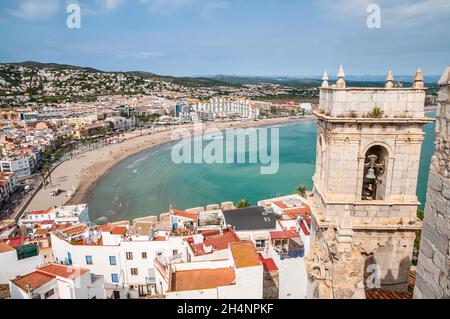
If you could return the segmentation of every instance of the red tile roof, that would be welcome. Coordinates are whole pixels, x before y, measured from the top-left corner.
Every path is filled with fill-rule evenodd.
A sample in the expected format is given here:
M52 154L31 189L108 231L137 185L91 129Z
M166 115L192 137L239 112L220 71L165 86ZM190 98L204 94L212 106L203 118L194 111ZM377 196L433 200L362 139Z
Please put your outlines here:
M290 231L287 230L283 231L274 231L270 232L270 237L273 239L283 239L296 238L301 236L297 233L293 231L289 230Z
M80 233L84 232L86 230L87 226L83 224L78 224L80 225L76 225L65 228L60 230L61 232L67 236L69 236Z
M285 209L290 208L282 201L275 201L272 203L279 207L283 209Z
M30 289L31 290L38 288L43 285L55 278L55 276L50 274L39 272L41 271L34 271L34 272L13 280L12 281L14 284L26 292Z
M259 258L254 245L253 242L247 241L244 241L236 243L230 243L230 248L235 264L236 268L240 268L258 266L262 264Z
M111 230L111 234L115 235L119 235L124 236L127 232L128 231L127 227L123 226L117 226L119 227L115 227Z
M413 299L413 294L416 278L416 272L415 270L411 270L409 274L408 281L408 291L406 292L398 292L379 289L375 289L369 290L366 291L366 299Z
M311 235L310 234L310 231L308 227L307 227L303 221L300 223L300 227L303 233L307 236Z
M191 213L184 211L180 210L172 209L172 211L171 211L174 215L186 218L191 219L194 221L197 221L197 218L198 214L196 213Z
M73 280L81 276L89 271L88 269L81 268L68 266L57 264L52 264L45 266L38 269L39 272L42 272L51 275L62 277Z
M193 236L188 238L187 237L186 241L189 245L193 251L196 256L206 255L206 253L204 250L204 245L208 247L212 247L214 251L226 249L228 248L230 243L241 242L234 230L230 229L225 229L221 235L219 230L210 231L206 231L201 233L204 237L203 243L199 244L194 244Z
M209 289L216 288L222 286L227 286L233 284L235 280L235 276L234 272L232 268L220 268L218 269L201 269L178 271L172 274L171 278L170 287L170 291L187 291Z
M264 271L268 272L277 271L278 269L278 268L272 258L265 258L260 254L258 254L258 256L263 265L264 269Z
M8 242L9 245L14 248L22 247L24 245L25 237L16 237L9 239Z
M10 251L14 251L15 249L9 245L5 243L1 242L0 243L0 253L8 252Z
M30 214L35 215L42 215L47 214L54 208L49 208L45 210L41 210L31 211Z

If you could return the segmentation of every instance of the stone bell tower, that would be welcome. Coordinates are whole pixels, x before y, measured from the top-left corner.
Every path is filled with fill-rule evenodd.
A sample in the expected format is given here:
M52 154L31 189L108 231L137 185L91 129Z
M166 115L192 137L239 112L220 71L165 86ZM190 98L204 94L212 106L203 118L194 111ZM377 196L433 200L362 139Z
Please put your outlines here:
M406 292L416 230L422 227L416 216L419 203L416 194L421 145L424 138L423 125L433 121L424 115L425 90L422 72L417 70L412 88L395 87L393 72L389 71L384 88L350 88L346 85L344 69L341 65L336 84L330 85L325 72L321 89L319 110L314 113L318 119L316 170L313 178L314 186L312 194L308 199L312 210L311 253L307 263L309 298L365 298L365 289L379 288Z

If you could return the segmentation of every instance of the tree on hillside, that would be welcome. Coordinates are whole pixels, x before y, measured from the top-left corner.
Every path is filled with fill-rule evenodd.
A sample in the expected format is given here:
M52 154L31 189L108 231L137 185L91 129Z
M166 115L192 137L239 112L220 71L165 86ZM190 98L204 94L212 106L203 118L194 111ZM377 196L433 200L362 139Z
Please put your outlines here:
M237 206L238 208L242 208L249 207L250 205L249 201L246 199L242 199L238 202Z

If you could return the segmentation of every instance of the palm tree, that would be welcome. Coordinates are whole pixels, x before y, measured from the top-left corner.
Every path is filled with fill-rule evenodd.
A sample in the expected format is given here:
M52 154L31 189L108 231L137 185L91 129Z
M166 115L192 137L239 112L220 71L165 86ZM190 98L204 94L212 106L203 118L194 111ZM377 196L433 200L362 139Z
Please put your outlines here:
M249 207L250 205L249 201L246 199L242 199L238 202L237 206L238 208L242 208Z
M47 177L48 177L50 181L50 185L53 186L51 175L51 169L50 165L46 164L43 165L44 179Z
M307 187L305 185L301 184L297 189L297 194L301 195L302 197L306 197Z

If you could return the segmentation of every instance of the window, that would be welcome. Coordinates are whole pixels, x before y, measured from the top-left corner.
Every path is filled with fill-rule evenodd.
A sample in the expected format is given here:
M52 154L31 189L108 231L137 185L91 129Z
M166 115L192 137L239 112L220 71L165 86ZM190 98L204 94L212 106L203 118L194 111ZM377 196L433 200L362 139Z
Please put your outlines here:
M157 257L160 257L164 254L160 251L156 253Z
M256 248L264 248L265 246L265 244L266 240L256 240L255 243Z
M131 275L136 276L138 275L138 269L136 268L131 268Z
M47 299L52 296L54 295L54 289L52 289L48 291L44 294L45 299Z
M147 253L146 252L142 252L142 259L147 259Z
M173 256L176 256L178 254L178 250L173 250Z
M110 256L109 259L110 265L117 265L116 257L114 256Z
M111 274L111 279L113 283L118 283L119 281L119 279L118 274Z
M126 252L126 259L129 260L133 260L133 253L131 252Z
M86 264L89 265L93 265L93 260L92 256L86 256Z

